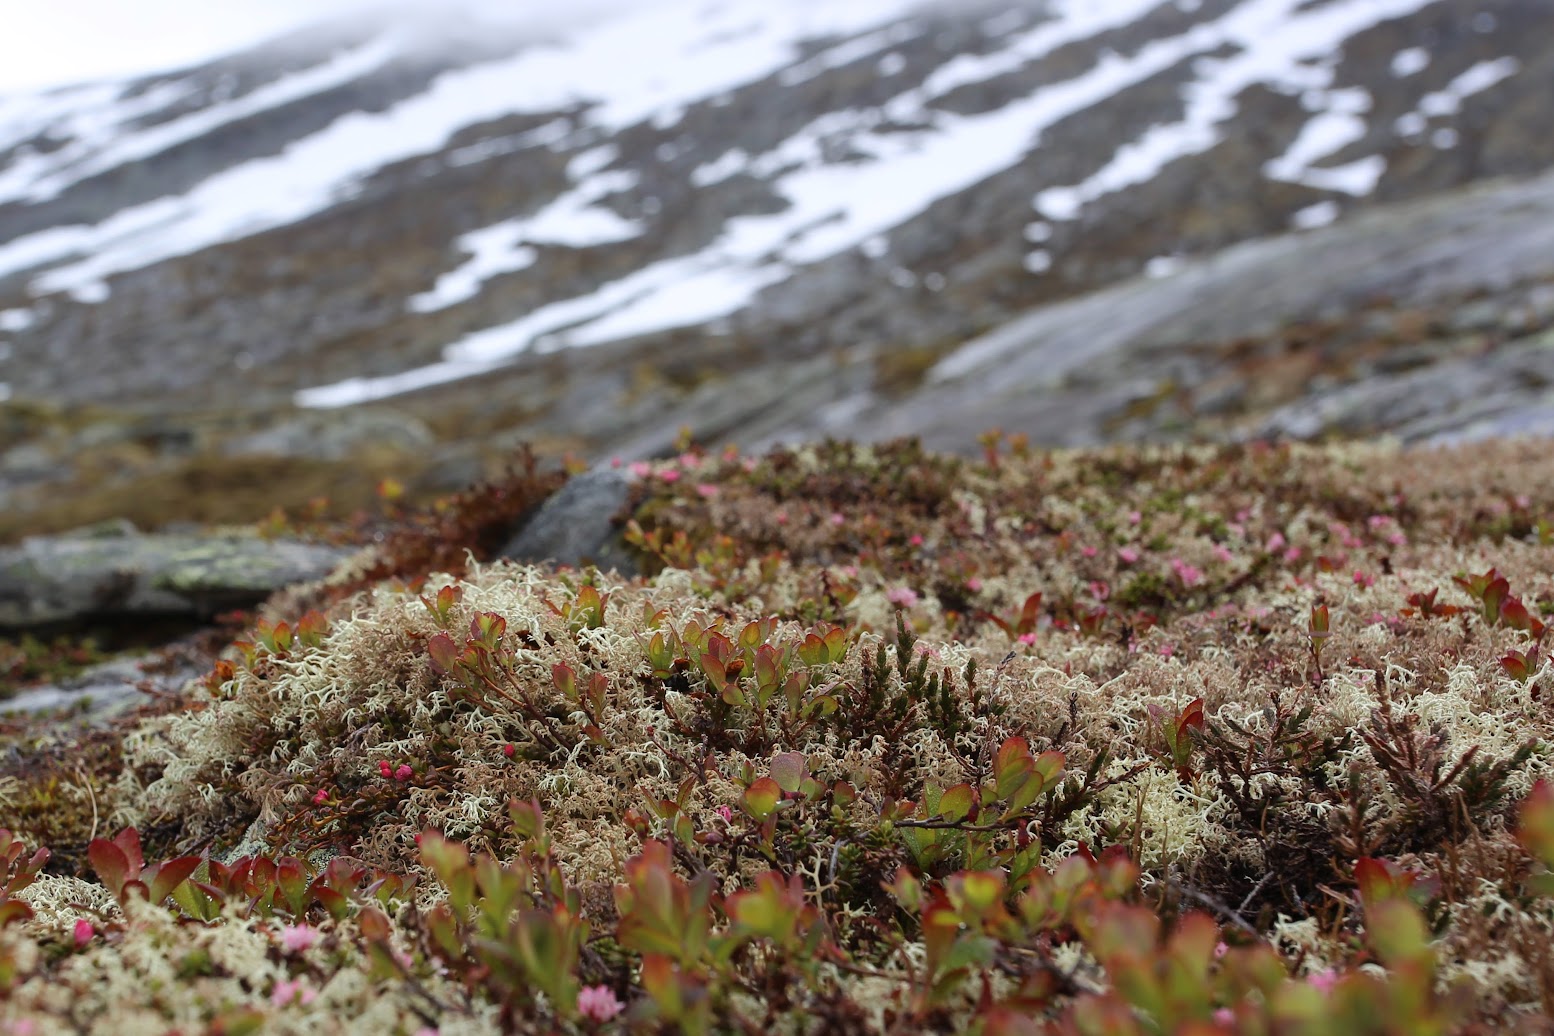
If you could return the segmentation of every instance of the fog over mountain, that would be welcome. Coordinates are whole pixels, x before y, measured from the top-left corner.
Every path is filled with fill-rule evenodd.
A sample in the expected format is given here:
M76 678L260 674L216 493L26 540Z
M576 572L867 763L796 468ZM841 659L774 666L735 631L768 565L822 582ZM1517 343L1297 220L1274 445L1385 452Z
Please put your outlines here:
M960 447L983 421L1057 441L1180 435L1319 434L1333 430L1463 434L1483 413L1417 425L1358 403L1378 427L1311 417L1314 394L1477 356L1486 343L1425 334L1483 291L1514 292L1531 334L1542 327L1552 253L1541 251L1554 153L1554 22L1545 0L1077 0L922 4L904 0L596 0L554 16L494 17L501 4L350 14L194 68L0 97L0 373L9 397L156 409L321 410L377 403L411 415L469 410L493 427L568 441L589 452L661 450L679 424L741 440L922 431ZM1530 427L1544 401L1525 377L1497 411L1510 428ZM1403 308L1420 334L1386 324ZM1425 350L1398 361L1390 342ZM1526 256L1510 270L1495 254Z

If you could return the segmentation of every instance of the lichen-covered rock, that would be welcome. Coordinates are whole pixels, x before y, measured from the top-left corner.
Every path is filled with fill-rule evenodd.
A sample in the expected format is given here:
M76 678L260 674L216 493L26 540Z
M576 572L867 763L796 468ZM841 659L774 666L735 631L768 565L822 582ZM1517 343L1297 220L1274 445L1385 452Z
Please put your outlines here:
M345 549L290 540L267 540L251 534L141 534L119 525L86 529L58 537L37 537L0 551L0 628L25 628L68 623L88 618L143 615L197 615L257 603L282 587L322 577L347 553Z

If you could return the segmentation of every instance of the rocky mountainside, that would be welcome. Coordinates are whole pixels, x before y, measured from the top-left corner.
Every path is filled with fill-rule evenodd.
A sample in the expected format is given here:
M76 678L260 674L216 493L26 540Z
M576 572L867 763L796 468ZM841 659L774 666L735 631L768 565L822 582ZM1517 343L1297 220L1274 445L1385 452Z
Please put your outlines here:
M938 446L964 450L992 422L1048 441L1393 431L1416 437L1541 428L1554 199L1554 37L1545 0L1083 0L922 5L911 0L680 0L632 8L544 35L512 25L403 20L330 24L196 69L0 99L0 389L12 401L0 445L0 495L15 509L40 485L156 477L216 458L302 455L315 464L436 472L433 482L456 484L520 438L587 455L661 453L683 424L705 437L754 443L822 434L926 433Z

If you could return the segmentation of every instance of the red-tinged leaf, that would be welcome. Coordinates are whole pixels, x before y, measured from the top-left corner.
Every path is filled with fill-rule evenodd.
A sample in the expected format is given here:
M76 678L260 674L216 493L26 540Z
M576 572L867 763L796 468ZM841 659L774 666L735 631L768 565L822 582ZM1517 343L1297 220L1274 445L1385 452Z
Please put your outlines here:
M824 635L824 641L827 653L827 661L833 664L841 661L845 658L847 643L847 634L845 629L837 627L828 630Z
M552 666L553 685L567 702L577 703L578 699L575 670L563 663L557 663Z
M427 647L434 672L444 675L457 672L460 664L461 651L452 638L445 633L437 633L427 639Z
M482 612L477 614L472 618L470 627L472 638L494 648L505 632L507 623L504 617L494 612Z
M190 855L166 861L148 870L146 875L151 901L156 904L160 904L197 869L202 861L202 857Z
M1400 897L1412 883L1412 877L1394 865L1372 857L1363 857L1356 861L1354 876L1362 902L1368 910L1378 903Z
M1513 650L1499 660L1501 666L1506 673L1519 682L1526 683L1532 672L1532 668L1526 655L1521 652Z
M124 853L128 861L132 877L138 876L144 865L141 843L137 828L132 827L125 827L112 840Z
M890 881L881 883L881 887L892 895L901 907L911 913L920 911L923 899L923 888L920 880L904 867L898 867L895 877Z
M968 784L962 783L946 789L940 798L938 805L938 816L949 822L957 822L967 817L975 806L979 804L979 794Z
M770 768L770 775L784 793L795 793L799 790L807 773L807 761L803 753L787 752L773 756Z
M1028 596L1023 605L1015 631L1017 635L1023 635L1034 631L1037 626L1043 595L1039 591Z
M1485 586L1482 594L1483 614L1486 622L1493 624L1500 616L1502 605L1509 594L1509 583L1504 577L1498 575Z
M754 782L746 789L742 801L745 809L756 821L763 821L775 813L782 798L782 787L770 777L762 777Z
M390 920L383 912L376 907L370 905L363 908L357 916L357 925L364 938L371 942L383 942L389 938L392 927Z
M349 915L350 905L346 897L334 889L323 887L314 887L312 891L313 898L337 921L343 920Z
M124 886L132 877L130 862L120 846L111 841L99 838L92 841L88 848L88 858L96 874L107 888L118 898L121 894Z
M289 856L278 861L276 875L277 883L294 917L301 917L307 906L307 892L308 884L305 869L300 860Z
M1003 874L998 871L961 871L946 880L946 890L952 903L965 919L969 920L981 917L1002 901L1005 884Z
M1176 728L1179 743L1186 739L1187 730L1195 728L1201 729L1205 723L1205 717L1203 699L1199 697L1194 699L1184 708L1177 721Z
M1429 930L1419 910L1407 900L1393 899L1378 902L1367 906L1365 922L1367 940L1383 964L1390 968L1413 965L1428 967L1434 962Z
M1018 737L1012 737L1005 741L996 752L993 763L997 795L1000 800L1007 800L1017 793L1034 771L1034 763L1026 739Z
M1547 867L1554 868L1554 783L1540 779L1519 806L1518 815L1517 837L1527 852Z
M316 646L320 643L328 628L328 621L322 613L316 610L309 610L299 619L296 629L296 635L301 642L308 646Z
M32 910L28 904L20 900L8 899L0 903L0 928L3 928L13 922L29 920L34 916Z

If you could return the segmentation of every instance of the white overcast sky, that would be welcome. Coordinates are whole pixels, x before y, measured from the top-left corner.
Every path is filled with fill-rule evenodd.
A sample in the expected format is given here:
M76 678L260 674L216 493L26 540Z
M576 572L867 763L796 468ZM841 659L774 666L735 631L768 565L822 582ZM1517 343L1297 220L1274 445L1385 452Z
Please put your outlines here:
M0 93L169 69L220 55L323 18L362 9L386 7L385 0L0 0ZM438 12L450 7L477 8L483 15L541 23L590 17L607 10L652 0L501 0L398 0L398 6Z

